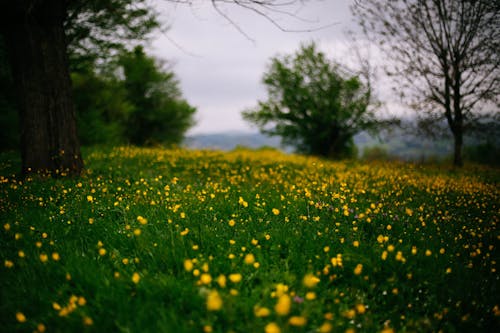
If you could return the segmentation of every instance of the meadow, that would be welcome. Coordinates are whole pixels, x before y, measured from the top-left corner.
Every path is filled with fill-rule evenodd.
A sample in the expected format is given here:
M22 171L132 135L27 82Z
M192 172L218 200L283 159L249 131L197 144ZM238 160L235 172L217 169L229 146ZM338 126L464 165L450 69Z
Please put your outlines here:
M497 228L500 215L498 169L470 166L460 170L395 162L328 161L316 158L282 154L274 150L220 152L176 149L171 150L124 147L111 149L87 149L84 154L87 171L81 178L64 177L45 179L37 175L23 180L14 174L19 164L9 155L0 155L0 332L344 332L495 332L500 326L499 258L500 234Z

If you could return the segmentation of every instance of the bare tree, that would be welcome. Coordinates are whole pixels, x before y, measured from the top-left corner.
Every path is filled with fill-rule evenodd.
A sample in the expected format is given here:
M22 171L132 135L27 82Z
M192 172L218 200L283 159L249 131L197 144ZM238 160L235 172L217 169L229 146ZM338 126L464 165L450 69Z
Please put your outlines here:
M500 6L498 1L481 0L357 0L352 7L353 13L357 18L366 36L371 40L377 42L388 57L387 73L397 79L397 88L406 103L416 110L420 124L437 125L445 120L454 138L454 165L459 166L463 165L462 150L464 133L485 124L486 119L498 121L500 82Z

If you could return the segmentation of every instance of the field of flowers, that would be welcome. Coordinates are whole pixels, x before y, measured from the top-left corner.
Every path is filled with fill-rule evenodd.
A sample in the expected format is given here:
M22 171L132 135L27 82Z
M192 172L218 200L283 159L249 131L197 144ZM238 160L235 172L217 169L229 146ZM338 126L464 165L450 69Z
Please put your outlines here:
M20 179L11 173L18 165L6 155L0 155L0 332L380 332L494 332L500 325L500 284L498 271L500 234L497 228L500 216L498 170L470 167L463 170L443 169L400 163L334 162L279 153L271 150L222 152L126 148L88 150L85 155L88 171L82 178Z

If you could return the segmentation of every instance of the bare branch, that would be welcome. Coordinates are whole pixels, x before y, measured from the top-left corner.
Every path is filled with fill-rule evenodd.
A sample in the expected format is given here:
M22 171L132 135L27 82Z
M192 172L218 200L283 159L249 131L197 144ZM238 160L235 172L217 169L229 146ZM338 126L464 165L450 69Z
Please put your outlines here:
M239 24L232 19L223 9L224 6L235 6L246 9L265 19L280 31L294 33L315 32L330 28L330 27L339 24L336 22L304 29L291 29L279 23L273 16L273 14L290 17L300 22L314 25L315 21L307 19L298 15L291 9L303 3L307 0L210 0L214 10L247 39L255 43L255 40L244 31ZM168 0L169 2L187 5L192 5L198 1L203 1L201 0Z

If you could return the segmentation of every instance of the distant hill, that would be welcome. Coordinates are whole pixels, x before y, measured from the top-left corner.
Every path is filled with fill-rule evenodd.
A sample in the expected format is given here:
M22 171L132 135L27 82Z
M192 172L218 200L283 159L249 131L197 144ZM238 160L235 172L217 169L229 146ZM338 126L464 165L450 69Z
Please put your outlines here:
M199 134L186 137L184 142L184 146L195 149L211 149L227 151L232 150L240 146L256 149L267 146L287 151L291 151L280 146L280 138L276 137L271 137L258 133L222 132L223 133L207 134Z
M433 140L426 138L419 137L396 130L389 134L385 134L382 138L375 138L364 132L355 136L354 140L361 157L366 149L373 147L378 147L390 157L408 160L420 160L432 158L443 158L449 156L452 152L452 140ZM280 143L280 138L276 137L271 137L258 133L223 132L212 134L201 134L188 136L185 140L183 145L188 148L199 149L210 149L227 151L232 150L240 146L246 147L254 149L266 146L282 150L288 152L292 152L294 148L288 147L282 147Z

